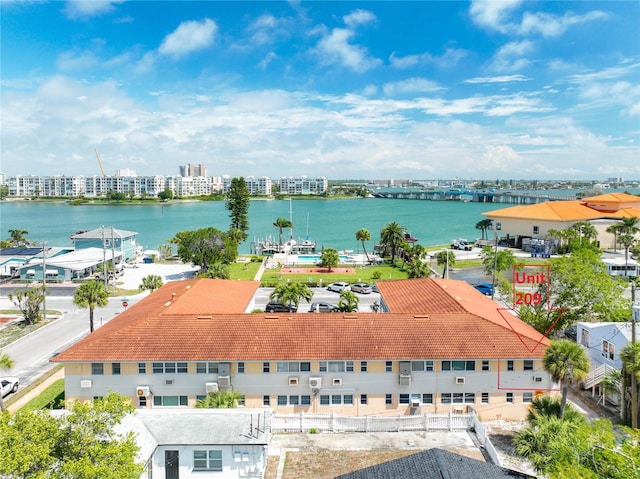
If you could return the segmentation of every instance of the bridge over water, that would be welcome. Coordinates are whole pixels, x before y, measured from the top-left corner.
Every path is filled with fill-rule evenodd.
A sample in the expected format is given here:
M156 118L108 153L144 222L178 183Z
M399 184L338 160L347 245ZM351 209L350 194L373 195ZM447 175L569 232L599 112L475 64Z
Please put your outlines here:
M540 193L501 191L471 190L447 190L439 191L417 190L408 190L406 191L380 192L372 193L375 197L391 199L413 199L439 201L455 201L489 203L504 203L520 205L534 204L551 201L558 201L575 200L576 196L555 195Z

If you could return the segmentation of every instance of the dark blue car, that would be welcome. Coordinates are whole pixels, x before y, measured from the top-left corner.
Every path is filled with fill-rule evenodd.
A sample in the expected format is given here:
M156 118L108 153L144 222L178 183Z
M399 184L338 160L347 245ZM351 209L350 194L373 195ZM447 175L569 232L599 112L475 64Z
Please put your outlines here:
M488 296L492 296L493 292L493 285L490 283L480 283L482 284L475 285L474 288L483 294Z

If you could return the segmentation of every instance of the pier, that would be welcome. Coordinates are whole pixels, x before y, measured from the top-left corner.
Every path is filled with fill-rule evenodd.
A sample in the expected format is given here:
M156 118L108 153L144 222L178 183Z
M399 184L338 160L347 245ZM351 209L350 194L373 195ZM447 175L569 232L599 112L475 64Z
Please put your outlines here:
M551 201L558 201L577 200L575 196L556 195L540 193L502 191L470 190L445 190L441 191L415 190L407 191L381 192L372 193L374 197L390 199L410 199L440 201L454 201L488 203L503 203L521 205L536 204Z

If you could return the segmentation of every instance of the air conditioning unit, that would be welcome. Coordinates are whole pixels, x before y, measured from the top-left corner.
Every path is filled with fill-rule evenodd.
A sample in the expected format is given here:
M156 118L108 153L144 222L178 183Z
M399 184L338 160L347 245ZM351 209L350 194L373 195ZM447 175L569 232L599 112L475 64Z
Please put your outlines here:
M410 386L411 384L411 375L401 374L399 376L399 385L402 386Z
M309 387L313 389L318 389L322 387L322 378L320 377L310 377L309 380Z
M173 379L166 379L165 382L166 385L173 385L174 381Z
M147 386L138 386L137 388L136 395L142 397L142 396L146 397L150 395L150 388Z
M218 376L218 384L220 388L230 388L231 386L230 376Z
M342 386L342 378L333 378L332 382L333 386Z
M411 407L418 408L416 407L420 407L421 404L419 399L412 399L411 402Z
M465 377L456 377L455 380L456 384L465 384Z
M289 376L288 381L289 386L298 386L299 382L299 381L298 377L290 377Z
M92 380L81 380L80 383L80 387L83 388L91 388L92 386Z
M542 377L540 376L533 376L533 381L536 382L542 382Z
M216 392L219 390L218 385L219 384L215 382L211 382L209 383L205 383L205 390L207 394L212 392Z

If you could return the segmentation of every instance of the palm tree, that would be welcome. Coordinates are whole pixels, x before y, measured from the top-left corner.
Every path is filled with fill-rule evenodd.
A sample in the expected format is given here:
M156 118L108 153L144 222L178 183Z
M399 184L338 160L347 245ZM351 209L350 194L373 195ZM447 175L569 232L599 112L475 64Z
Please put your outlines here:
M238 403L242 400L243 395L239 392L235 390L228 389L224 391L216 391L208 393L206 397L202 400L198 400L196 403L196 408L236 408Z
M560 418L564 418L564 414L566 405L569 384L573 382L577 382L583 379L588 374L590 367L590 362L586 354L580 345L568 339L553 340L546 350L543 359L544 368L552 377L553 381L561 384L562 392L562 397L560 411Z
M279 246L281 247L283 243L282 242L282 237L283 229L288 228L294 228L294 227L293 223L289 220L285 218L281 217L279 217L273 224L273 226L277 227L279 232Z
M30 233L26 230L22 229L9 229L10 237L12 244L15 246L29 245L29 242L24 236Z
M631 426L634 428L638 428L638 380L640 380L640 343L630 343L622 350L620 355L623 365L624 370L630 374L631 378Z
M618 236L618 240L620 244L624 247L625 253L625 271L624 275L627 276L628 274L627 267L628 269L628 262L629 252L632 247L637 241L634 235L627 233L623 233Z
M297 309L302 299L304 299L308 302L312 299L313 293L306 284L299 282L295 282L293 283L285 283L277 285L270 295L270 299L289 306L294 305Z
M80 307L89 307L90 332L94 332L94 311L96 307L105 307L108 303L108 293L102 282L96 281L90 281L79 286L74 295L73 303Z
M366 229L365 228L361 228L355 233L355 237L357 241L361 241L364 252L368 263L370 260L368 254L365 247L365 241L369 241L371 238L370 232Z
M8 371L12 369L16 362L6 354L2 353L0 356L0 371ZM2 394L0 394L0 412L4 412L5 410L4 400L3 399Z
M357 312L359 308L359 298L352 292L347 290L343 290L340 294L339 303L338 301L337 310L341 312Z
M217 262L210 265L204 275L204 276L208 278L219 279L230 279L231 275L229 265L221 262Z
M338 265L340 260L338 251L333 248L326 248L321 254L321 263L322 267L328 268L328 271L331 272L333 267Z
M486 238L486 231L492 227L492 220L490 219L484 219L479 221L475 224L475 228L481 231L482 239L485 240Z
M617 252L618 236L618 235L621 231L622 226L623 227L622 223L617 223L609 226L606 230L607 234L608 233L614 234L614 252Z
M527 421L533 426L542 417L560 417L561 409L561 403L559 398L547 395L543 395L533 400L527 415ZM564 420L579 423L583 423L586 421L585 416L569 404L566 406Z
M454 251L446 250L446 249L441 251L436 254L437 265L443 267L442 277L446 279L446 273L447 269L455 265L455 261L456 259Z
M158 275L148 275L141 279L143 280L139 286L139 289L144 290L148 290L152 292L159 288L163 285L162 277Z
M381 231L381 242L385 245L385 249L387 248L391 249L392 263L395 263L395 259L397 251L404 241L404 236L405 228L397 222L391 222L384 226Z

